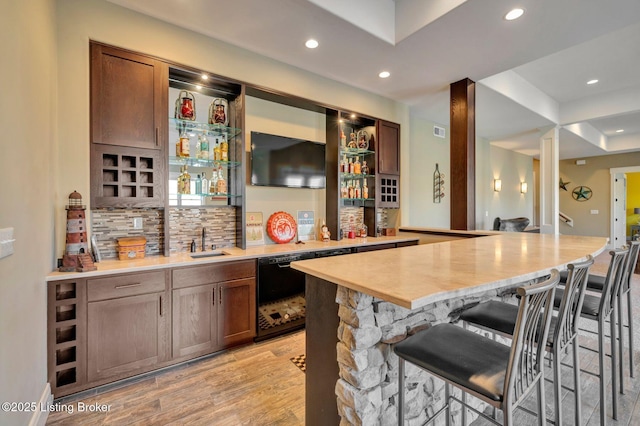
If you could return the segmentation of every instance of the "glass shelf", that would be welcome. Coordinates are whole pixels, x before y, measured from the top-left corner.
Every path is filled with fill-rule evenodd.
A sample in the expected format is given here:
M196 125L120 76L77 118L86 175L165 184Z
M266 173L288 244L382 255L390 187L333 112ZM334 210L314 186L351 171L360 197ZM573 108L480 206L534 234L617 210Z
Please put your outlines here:
M240 162L228 161L219 161L198 159L193 157L181 157L169 156L169 165L185 165L197 167L216 167L221 166L224 168L232 168L240 166Z
M365 174L342 173L340 173L340 174L342 179L354 179L371 178L375 177L375 175Z
M179 133L186 131L199 132L209 135L216 136L225 136L228 140L238 135L242 132L242 129L229 127L219 124L211 124L194 121L169 118L170 122Z
M376 199L372 198L341 198L341 200L346 201L373 201Z
M340 153L341 156L345 155L348 157L346 158L360 157L366 155L374 154L376 152L371 150L356 148L341 148Z
M211 197L214 199L224 199L236 197L240 197L241 195L236 194L224 193L195 193L191 194L177 194L179 198L180 197Z

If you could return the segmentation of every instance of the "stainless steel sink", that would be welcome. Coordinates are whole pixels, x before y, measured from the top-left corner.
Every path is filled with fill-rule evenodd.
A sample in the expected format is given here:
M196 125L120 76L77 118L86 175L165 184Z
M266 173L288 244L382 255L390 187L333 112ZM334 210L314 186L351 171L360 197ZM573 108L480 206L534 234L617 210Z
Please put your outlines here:
M191 253L190 256L192 258L196 258L194 259L201 258L215 257L227 255L227 254L219 251L211 251L213 252L209 252Z

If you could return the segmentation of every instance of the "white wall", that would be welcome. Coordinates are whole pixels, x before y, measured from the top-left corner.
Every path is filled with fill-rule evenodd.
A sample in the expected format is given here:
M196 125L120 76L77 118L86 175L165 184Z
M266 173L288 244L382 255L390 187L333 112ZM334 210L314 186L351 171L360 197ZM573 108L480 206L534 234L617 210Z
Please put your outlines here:
M53 208L56 146L55 129L56 56L55 5L54 0L30 0L32 1L2 2L0 9L0 55L2 59L0 85L0 126L2 130L0 164L0 228L14 227L15 254L0 260L0 378L0 402L38 402L46 388L46 285L43 278L51 269L53 261ZM3 410L0 414L0 425L28 425L32 412L8 413Z
M534 193L533 170L533 158L525 155L493 146L487 140L478 138L476 142L476 230L488 230L492 229L495 217L505 218L526 217L530 219L530 225L533 225L533 197ZM493 179L502 179L502 189L499 193L493 190ZM523 195L520 191L520 182L527 182L529 191Z
M245 135L247 152L250 152L251 135L252 131L272 134L318 142L326 143L326 115L291 107L247 96L245 115ZM278 211L285 211L297 218L297 210L314 210L316 223L326 217L325 198L325 189L287 188L253 186L247 180L246 193L246 207L248 212L262 212L265 224L271 214ZM265 242L268 244L273 243L266 235Z
M56 221L62 223L67 194L75 189L84 194L89 194L89 39L94 40L167 59L213 73L292 94L326 104L340 106L346 109L395 122L408 129L408 106L322 77L155 19L101 0L66 0L58 2L59 51L59 109L65 113L60 115L59 123L61 142L61 172L56 208L60 212ZM60 255L63 249L64 230L56 234L56 247ZM402 132L403 161L408 159L406 132Z
M407 212L407 220L403 220L403 225L421 227L441 228L448 229L450 224L450 150L449 127L445 128L446 138L433 137L433 129L434 123L418 117L412 116L410 126L410 148L409 168L407 172L405 167L406 161L402 165L402 174L409 177L401 188L402 200L402 210ZM433 175L436 163L438 163L440 173L444 173L445 187L445 196L440 203L433 203ZM409 206L405 201L408 197L411 201Z

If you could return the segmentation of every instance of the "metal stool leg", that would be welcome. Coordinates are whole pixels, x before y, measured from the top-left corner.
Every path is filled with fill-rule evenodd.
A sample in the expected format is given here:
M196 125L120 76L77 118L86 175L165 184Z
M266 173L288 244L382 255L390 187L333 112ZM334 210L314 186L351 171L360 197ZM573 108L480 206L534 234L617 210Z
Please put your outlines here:
M634 358L634 345L633 322L633 315L631 295L631 289L626 293L627 297L627 312L628 324L629 346L629 353L630 373L630 377L635 377L634 374L635 367Z
M618 332L619 356L619 377L620 381L619 385L620 389L619 390L621 394L624 394L624 331L624 316L622 311L623 303L622 299L623 295L620 293L615 305L618 313Z
M578 348L579 350L578 338L577 335L572 344L573 354L574 384L575 416L575 425L578 426L582 425L581 394L580 371Z
M612 401L613 417L616 421L618 418L618 394L616 390L618 386L617 382L618 378L618 360L616 338L616 310L614 309L611 313L610 321L611 357L612 390Z
M606 408L605 399L606 393L605 370L604 366L605 350L605 346L604 341L605 337L604 333L604 321L601 317L598 322L598 349L599 365L600 409L600 425L606 425Z
M555 426L562 426L562 419L561 412L562 414L561 393L562 390L561 385L561 373L560 375L561 362L560 357L558 353L559 352L554 346L553 357L553 365L554 387L555 411Z
M544 381L544 375L541 375L538 381L537 389L538 403L538 422L539 426L546 426L546 406L545 402Z
M399 385L398 392L398 404L397 408L398 420L398 426L404 426L404 387L405 378L404 380L405 368L405 363L404 358L398 357L399 361L398 367L399 371L399 377L398 381Z

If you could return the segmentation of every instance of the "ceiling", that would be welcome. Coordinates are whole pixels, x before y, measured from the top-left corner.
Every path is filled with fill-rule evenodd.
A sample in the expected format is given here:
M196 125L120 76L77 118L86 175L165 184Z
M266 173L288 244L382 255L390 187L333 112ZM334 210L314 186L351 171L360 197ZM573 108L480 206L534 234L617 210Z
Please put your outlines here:
M108 0L114 3L195 31L334 80L390 98L410 106L411 114L444 125L449 121L449 84L467 77L477 82L476 134L495 145L534 156L538 155L540 134L555 125L560 125L560 159L640 151L640 0L349 0L138 0ZM525 8L525 13L519 20L507 21L502 17L515 6ZM315 50L306 49L303 42L313 37L321 43ZM382 79L377 75L382 69L391 72L390 78ZM598 84L586 85L589 79L599 79Z

